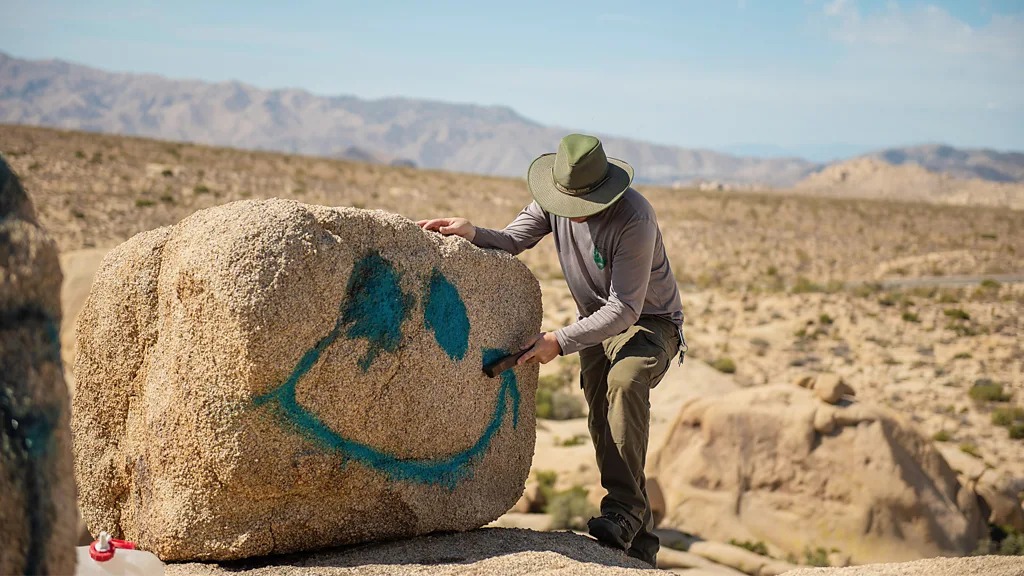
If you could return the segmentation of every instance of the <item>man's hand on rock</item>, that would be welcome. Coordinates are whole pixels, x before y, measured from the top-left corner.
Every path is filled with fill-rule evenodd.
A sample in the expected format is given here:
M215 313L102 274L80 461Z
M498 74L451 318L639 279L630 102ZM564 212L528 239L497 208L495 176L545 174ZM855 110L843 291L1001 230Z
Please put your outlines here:
M438 232L446 236L453 235L457 235L469 241L473 240L475 236L476 230L470 221L464 218L458 217L449 217L427 220L421 220L416 223L426 230Z
M519 365L530 362L545 364L558 356L561 352L561 348L553 332L540 333L531 338L521 349L529 349L516 363Z

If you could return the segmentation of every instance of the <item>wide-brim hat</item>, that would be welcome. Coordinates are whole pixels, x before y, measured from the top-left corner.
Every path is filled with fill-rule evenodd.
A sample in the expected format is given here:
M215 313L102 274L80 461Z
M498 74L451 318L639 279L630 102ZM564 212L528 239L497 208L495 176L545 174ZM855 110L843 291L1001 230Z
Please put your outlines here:
M626 161L606 157L602 144L597 137L578 134L570 134L562 139L557 152L542 155L534 160L528 170L528 187L535 200L546 211L561 217L576 218L590 216L606 209L619 199L629 187L633 178L633 169Z

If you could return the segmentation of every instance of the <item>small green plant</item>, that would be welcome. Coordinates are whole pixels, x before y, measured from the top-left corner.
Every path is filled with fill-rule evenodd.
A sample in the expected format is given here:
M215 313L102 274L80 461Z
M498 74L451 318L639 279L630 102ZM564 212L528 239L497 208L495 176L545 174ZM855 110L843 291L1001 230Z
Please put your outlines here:
M586 414L584 403L578 396L573 394L569 389L571 378L570 373L565 370L559 373L542 376L538 381L538 386L536 400L537 417L545 419L564 420L582 417Z
M794 294L813 293L818 293L826 291L821 285L813 282L806 277L800 276L796 280L790 292Z
M552 528L557 529L585 530L588 519L598 514L597 509L588 501L586 488L576 485L564 491L554 493L548 501L545 511L552 516Z
M983 279L980 285L981 288L989 290L998 290L1001 286L1000 282L993 279L987 279Z
M969 397L976 402L1008 402L1012 396L1004 391L1002 384L993 381L987 378L981 378L976 381L969 391Z
M38 162L34 162L29 165L28 170L31 171L37 171L40 167L41 169L41 164Z
M994 425L1008 427L1016 422L1020 422L1024 423L1024 407L1017 406L997 407L992 413L991 420Z
M84 219L85 217L85 213L80 210L76 208L72 208L71 213L75 218L80 219Z
M86 154L81 150L76 150L74 154L77 159L84 159L86 158Z
M972 355L968 352L960 352L953 356L954 361L955 360L968 359L972 359Z
M720 357L712 362L711 366L722 373L731 374L735 373L737 368L735 363L730 357Z
M810 547L804 549L804 563L811 566L822 567L829 567L828 557L830 551L822 547L818 547L812 550ZM834 552L839 550L833 549Z
M965 453L976 458L982 458L978 448L975 444L969 443L962 443L959 447L960 450Z
M166 204L175 204L176 201L173 195L165 193L160 196L160 201Z
M901 316L903 321L914 323L919 323L920 321L919 317L916 313L909 311L904 311Z
M959 308L944 309L944 315L954 320L966 321L970 320L969 314L963 310Z
M557 445L564 447L570 447L583 445L587 442L588 438L585 434L577 434L569 438L565 439L561 439L556 441Z
M135 201L135 207L149 207L155 205L155 202L149 199L143 198L137 198Z
M940 430L933 435L933 440L940 442L946 442L951 440L951 436L949 432L945 430Z
M202 184L194 186L193 191L196 194L207 194L211 192L210 188Z
M1024 439L1024 422L1017 422L1008 426L1008 430L1009 438L1014 439Z
M102 162L102 156L101 152L97 152L99 151L93 153L91 157L89 162L92 164L101 164Z
M734 539L729 539L729 544L740 547L763 556L769 556L768 548L763 541L741 541Z
M1024 533L1017 530L1011 526L1004 526L989 524L989 535L980 541L977 548L972 555L978 556L985 555L1024 556Z
M166 169L162 170L161 175L164 177L171 177L175 176L173 170L169 169Z
M829 315L824 313L819 316L819 323L823 325L831 325L834 323L834 319Z

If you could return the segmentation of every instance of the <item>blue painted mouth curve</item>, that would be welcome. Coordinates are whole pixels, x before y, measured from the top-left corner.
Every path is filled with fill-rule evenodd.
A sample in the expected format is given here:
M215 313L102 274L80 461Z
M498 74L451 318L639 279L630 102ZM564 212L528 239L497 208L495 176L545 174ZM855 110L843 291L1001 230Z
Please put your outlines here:
M341 454L345 461L352 460L384 473L391 479L431 485L441 485L451 490L469 474L472 464L486 453L494 436L503 424L506 411L511 410L513 429L518 427L520 394L514 372L510 370L503 372L495 406L491 419L478 440L468 449L443 458L402 459L365 444L345 438L333 430L315 415L300 405L296 398L296 385L303 375L315 364L323 350L338 336L334 331L304 355L287 380L275 389L254 399L256 407L272 403L280 416L292 427L322 447ZM484 349L484 363L492 362L506 355L507 351L499 349Z

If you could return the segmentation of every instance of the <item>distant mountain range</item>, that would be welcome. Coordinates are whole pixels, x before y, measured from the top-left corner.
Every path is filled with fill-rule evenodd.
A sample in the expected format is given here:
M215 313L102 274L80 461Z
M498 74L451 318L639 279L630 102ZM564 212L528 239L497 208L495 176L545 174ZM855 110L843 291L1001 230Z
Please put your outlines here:
M351 96L319 96L297 89L264 90L236 82L212 83L135 74L112 73L58 60L28 61L0 53L0 122L58 127L220 145L420 166L455 171L521 177L536 154L554 150L566 128L542 126L505 107L447 103L401 98L366 100ZM738 156L709 150L679 148L602 135L608 155L624 158L637 167L637 181L664 184L713 180L725 183L789 186L826 166L803 159ZM1024 154L955 149L944 145L884 150L873 155L892 163L916 162L929 169L1000 181L1024 181Z

